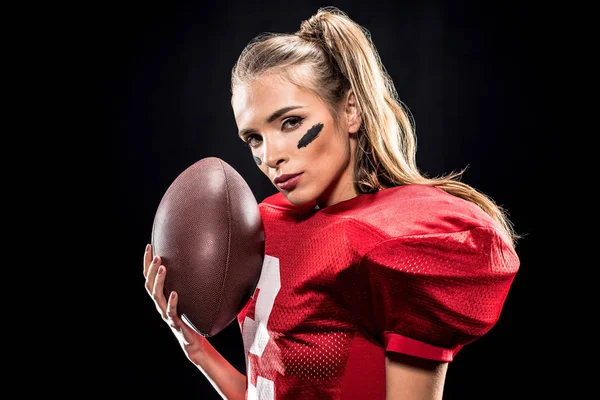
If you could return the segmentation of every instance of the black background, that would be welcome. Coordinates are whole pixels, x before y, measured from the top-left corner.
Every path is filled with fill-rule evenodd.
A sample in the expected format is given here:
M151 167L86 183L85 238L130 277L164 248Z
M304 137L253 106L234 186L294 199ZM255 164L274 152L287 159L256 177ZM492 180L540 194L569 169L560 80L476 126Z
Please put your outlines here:
M154 213L165 190L179 173L197 160L210 156L222 158L244 176L259 202L276 190L257 168L247 148L240 142L230 104L230 71L247 42L261 32L293 32L321 6L335 5L370 31L386 69L394 81L400 97L415 116L418 141L417 162L422 171L434 176L469 166L462 180L480 189L507 209L518 233L527 235L516 246L522 263L498 324L483 338L463 349L449 368L445 389L445 400L529 398L540 391L540 383L532 374L546 350L539 341L543 323L539 255L544 248L537 223L541 142L545 140L543 105L548 90L540 77L549 43L547 23L535 6L509 2L492 3L439 1L375 2L248 2L223 0L216 3L189 2L107 6L89 10L90 75L86 77L97 89L100 117L94 128L100 130L94 144L102 151L96 213L103 242L100 254L111 259L97 273L105 277L102 334L97 343L98 354L87 361L99 363L98 383L88 389L149 398L172 396L207 399L220 398L202 374L187 360L144 289L141 254L149 241ZM239 371L244 372L242 344L237 325L233 324L210 341Z

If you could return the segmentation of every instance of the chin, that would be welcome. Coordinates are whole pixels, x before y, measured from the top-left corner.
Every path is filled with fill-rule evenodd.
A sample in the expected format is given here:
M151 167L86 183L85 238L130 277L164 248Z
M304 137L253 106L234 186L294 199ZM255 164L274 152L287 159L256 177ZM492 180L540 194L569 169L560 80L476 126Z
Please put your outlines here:
M310 196L304 195L293 190L292 192L286 193L285 191L281 191L281 192L286 198L290 203L296 206L302 206L306 204L315 200L315 198Z

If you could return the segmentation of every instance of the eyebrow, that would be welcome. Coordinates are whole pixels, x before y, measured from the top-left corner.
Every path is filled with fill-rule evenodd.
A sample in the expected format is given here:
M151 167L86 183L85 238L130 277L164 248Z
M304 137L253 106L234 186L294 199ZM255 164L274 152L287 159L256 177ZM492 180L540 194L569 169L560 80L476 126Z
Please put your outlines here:
M284 107L276 111L267 118L265 122L270 123L274 121L286 113L292 110L300 108L303 108L304 106L297 105L294 105L290 106ZM241 137L248 133L252 132L256 132L256 130L251 128L247 128L249 129L244 129L239 132L239 136Z

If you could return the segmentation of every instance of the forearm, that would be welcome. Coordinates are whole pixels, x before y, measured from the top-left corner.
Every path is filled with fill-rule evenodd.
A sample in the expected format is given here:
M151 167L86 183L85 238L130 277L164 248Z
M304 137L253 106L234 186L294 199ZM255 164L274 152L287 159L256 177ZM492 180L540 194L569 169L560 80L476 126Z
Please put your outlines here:
M244 400L246 387L246 377L241 373L232 365L211 345L209 341L204 338L203 343L203 350L201 355L195 357L191 360L205 376L216 390L224 399L231 400Z

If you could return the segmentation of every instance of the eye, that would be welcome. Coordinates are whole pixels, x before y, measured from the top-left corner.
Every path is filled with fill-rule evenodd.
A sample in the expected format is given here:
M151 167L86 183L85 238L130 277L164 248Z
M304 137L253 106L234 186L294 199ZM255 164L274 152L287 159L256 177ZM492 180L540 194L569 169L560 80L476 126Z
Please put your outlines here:
M284 130L293 130L297 128L302 125L302 122L304 118L300 117L290 117L283 122L283 126ZM286 127L286 124L288 128L284 128Z
M246 145L250 147L255 147L257 146L259 142L256 141L262 141L262 138L258 135L254 134L250 134L245 140Z

